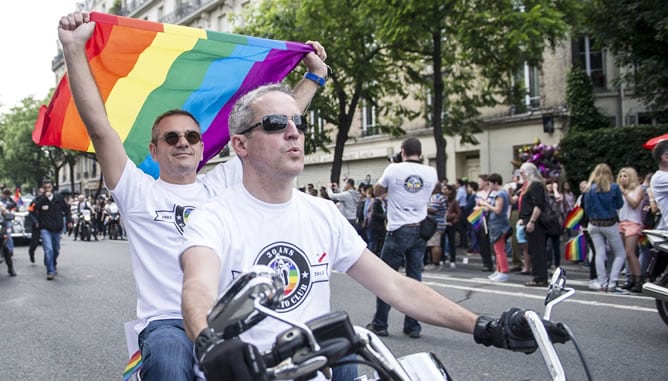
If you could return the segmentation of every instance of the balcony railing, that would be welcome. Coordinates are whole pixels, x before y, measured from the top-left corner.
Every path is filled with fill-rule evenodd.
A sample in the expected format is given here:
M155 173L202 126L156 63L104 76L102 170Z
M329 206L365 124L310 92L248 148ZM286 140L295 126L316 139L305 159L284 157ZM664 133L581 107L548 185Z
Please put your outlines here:
M180 4L175 11L162 17L158 22L173 24L179 24L181 20L182 20L191 15L201 8L214 2L218 2L220 0L193 0L188 3Z
M148 2L153 0L129 0L131 1L126 1L126 6L125 8L121 8L120 13L121 16L125 16L129 15L144 5Z

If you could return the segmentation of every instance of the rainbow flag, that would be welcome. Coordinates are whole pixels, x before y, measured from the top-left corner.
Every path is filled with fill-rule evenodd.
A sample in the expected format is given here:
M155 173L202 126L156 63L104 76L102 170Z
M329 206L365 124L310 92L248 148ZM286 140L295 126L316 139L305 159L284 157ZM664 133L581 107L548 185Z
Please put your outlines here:
M15 202L19 208L24 205L24 204L20 190L21 189L17 186L15 189L15 192L13 198Z
M112 126L119 134L129 157L138 167L155 177L159 175L159 165L151 158L148 150L153 122L157 116L171 109L183 109L192 113L200 123L203 134L204 156L203 165L223 148L229 139L228 116L235 101L243 94L266 83L279 82L299 63L305 54L313 50L309 45L285 41L278 41L204 30L92 12L91 20L96 22L95 29L86 46L86 53ZM34 142L40 145L55 146L79 151L94 152L92 144L71 96L66 74L60 82L48 106L42 106L32 136Z
M579 226L583 216L584 216L584 211L582 207L576 206L569 212L565 219L563 227L569 229L577 229Z
M639 237L638 244L642 246L646 247L650 245L650 242L647 236L646 235L641 233Z
M585 259L587 250L586 240L583 233L579 233L576 237L571 238L565 245L565 259L571 261L582 261Z
M130 380L132 376L136 374L140 370L142 365L142 360L141 353L138 349L130 358L123 373L123 380L126 381Z
M478 208L473 211L467 218L467 220L474 228L478 228L480 225L482 221L483 212L483 208Z

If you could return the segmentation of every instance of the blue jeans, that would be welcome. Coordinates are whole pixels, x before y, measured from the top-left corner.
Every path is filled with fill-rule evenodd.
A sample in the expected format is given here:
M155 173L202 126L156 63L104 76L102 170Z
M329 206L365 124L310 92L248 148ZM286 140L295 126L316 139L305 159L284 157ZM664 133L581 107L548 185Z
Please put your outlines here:
M355 380L358 376L358 364L348 364L346 365L338 366L332 368L332 381L350 381ZM353 361L357 359L357 355L351 354L340 359L339 361Z
M423 259L426 248L426 241L421 238L419 234L419 226L403 226L398 229L387 233L384 245L381 254L381 258L387 265L396 271L405 261L406 274L407 276L421 282L423 266ZM380 329L387 329L388 325L388 315L391 307L379 298L377 298L376 312L372 323L375 328ZM418 321L405 315L403 332L408 333L420 332L421 327Z
M139 335L139 345L142 357L142 367L140 374L142 381L149 381L153 380L160 381L168 380L173 381L191 381L195 379L194 369L193 344L187 336L181 319L153 320Z
M48 274L52 275L56 274L57 259L59 255L60 250L60 246L61 232L52 232L46 229L41 229L40 232L41 239L44 252L44 263Z

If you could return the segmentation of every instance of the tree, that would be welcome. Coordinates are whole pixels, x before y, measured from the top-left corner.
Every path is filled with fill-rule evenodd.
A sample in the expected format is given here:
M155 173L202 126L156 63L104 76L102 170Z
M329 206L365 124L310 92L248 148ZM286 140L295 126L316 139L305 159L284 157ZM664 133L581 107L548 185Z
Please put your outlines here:
M315 39L323 42L328 53L327 63L333 68L327 85L314 100L311 106L323 120L337 127L333 163L330 175L330 181L339 183L345 142L349 139L349 133L355 113L362 102L373 107L386 123L379 126L381 131L396 136L404 133L399 124L402 117L415 117L416 113L404 107L400 102L391 101L406 98L405 72L388 54L387 48L375 38L378 24L376 16L357 11L368 2L361 0L331 1L327 0L306 0L297 2L290 0L264 1L243 15L243 27L235 31L239 33L283 40L304 41ZM318 131L316 136L311 136L311 141L323 148L328 139L323 139L330 131ZM294 82L304 73L294 73L287 80Z
M477 143L472 135L479 131L477 120L481 108L499 104L520 105L525 92L514 80L515 74L526 62L535 66L539 63L548 44L553 47L569 31L569 22L575 23L578 2L571 0L560 1L540 0L529 1L447 0L369 1L368 14L377 14L382 26L375 36L390 47L394 59L398 62L424 62L424 65L405 65L411 82L428 89L431 96L431 107L426 109L429 114L437 149L437 173L441 179L445 177L446 155L446 142L444 135L459 136L463 142Z
M631 84L634 89L632 95L636 97L652 111L659 112L668 110L668 45L668 30L666 24L668 17L668 9L664 0L588 0L587 5L587 19L586 30L602 45L611 51L619 65L632 69L623 73L622 80L626 83Z
M54 185L58 188L58 172L66 164L73 166L80 154L74 151L64 150L57 147L42 147L35 144L32 140L32 133L40 105L46 102L35 100L32 96L22 100L20 104L10 109L8 113L4 114L0 123L0 152L3 158L0 162L0 178L4 183L20 185L26 184L33 186L40 183L44 177L53 177Z
M601 128L609 127L609 122L601 112L596 108L591 79L583 70L577 67L573 67L569 73L567 78L566 99L569 111L569 119L570 127L569 131L586 130L593 130Z
M40 147L33 143L31 136L34 124L37 117L38 110L41 103L33 98L29 97L24 99L17 105L11 108L8 113L4 114L0 126L2 133L2 146L1 177L6 184L14 184L18 185L27 184L38 184L41 179L49 173L48 164Z

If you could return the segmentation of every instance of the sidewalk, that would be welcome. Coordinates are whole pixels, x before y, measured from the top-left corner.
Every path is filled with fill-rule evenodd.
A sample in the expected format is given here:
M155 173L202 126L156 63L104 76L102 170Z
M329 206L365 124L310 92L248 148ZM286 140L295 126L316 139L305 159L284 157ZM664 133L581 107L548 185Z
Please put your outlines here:
M464 278L486 278L492 272L481 271L482 267L482 257L478 254L472 255L467 253L465 249L459 248L457 250L456 269L450 268L448 262L444 263L439 269L433 270L425 270L425 273L444 273L452 276ZM576 289L589 290L589 268L582 263L576 263L562 259L560 266L566 273L567 277L567 285ZM532 279L531 275L523 275L518 272L508 272L509 277L507 283L518 284L522 285ZM509 267L512 268L511 259L508 257ZM550 277L554 269L549 269L548 274Z

